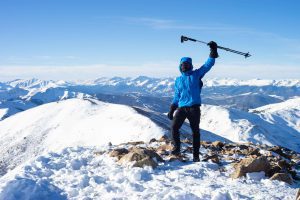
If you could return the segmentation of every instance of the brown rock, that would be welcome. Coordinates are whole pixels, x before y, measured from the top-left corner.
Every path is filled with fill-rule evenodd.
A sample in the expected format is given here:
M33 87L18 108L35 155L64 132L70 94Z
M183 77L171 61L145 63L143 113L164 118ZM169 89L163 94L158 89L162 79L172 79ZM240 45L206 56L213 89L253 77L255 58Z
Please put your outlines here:
M224 145L225 144L220 141L216 141L212 143L213 146L217 148L222 148Z
M256 149L250 149L248 153L248 155L252 155L261 156L260 151L260 149L258 148L254 148Z
M151 166L152 168L156 168L158 165L153 159L148 156L144 158L135 162L134 161L133 167L138 167Z
M161 154L159 155L165 154L169 151L172 151L173 150L173 146L170 144L162 144L164 145L160 145L156 150L156 153Z
M152 150L134 147L132 148L131 148L129 153L123 156L119 161L119 163L124 164L129 164L127 163L133 162L133 167L137 167L150 166L154 168L158 166L157 161L163 161L163 159L157 154L153 151Z
M203 161L207 161L210 160L215 163L219 164L220 162L219 158L217 154L215 154L210 156L209 156L203 159Z
M300 200L300 190L299 188L296 196L296 200Z
M238 146L240 150L248 150L249 148L249 146L242 144Z
M178 156L174 155L170 155L170 157L169 155L167 159L169 163L170 162L179 161L182 162L187 162L188 160L188 158L183 155Z
M158 141L160 142L164 142L168 143L170 141L168 137L168 136L165 135L161 137Z
M280 172L281 170L281 169L278 165L274 164L271 164L270 169L266 172L266 176L271 177L275 174Z
M113 157L117 157L118 159L118 160L123 156L129 152L127 149L123 148L118 148L120 149L113 149L109 154L109 156Z
M192 141L190 139L186 138L180 142L190 144L192 144Z
M283 157L290 159L292 158L292 156L285 153L284 153L282 148L278 146L275 146L270 148L267 150L272 151L278 154Z
M142 141L136 141L132 142L128 142L125 144L133 145L137 145L144 144L144 142Z
M265 156L260 156L262 157L254 158L256 157L251 157L243 159L238 163L237 163L234 165L235 171L231 176L233 178L238 178L246 175L246 173L257 172L263 171L266 173L267 173L270 167L270 166L269 162Z
M285 182L289 184L292 184L293 182L293 180L291 176L287 173L277 173L273 175L270 179L271 180L277 180Z
M281 169L286 170L291 168L290 164L286 161L284 160L279 160L278 163L278 165Z

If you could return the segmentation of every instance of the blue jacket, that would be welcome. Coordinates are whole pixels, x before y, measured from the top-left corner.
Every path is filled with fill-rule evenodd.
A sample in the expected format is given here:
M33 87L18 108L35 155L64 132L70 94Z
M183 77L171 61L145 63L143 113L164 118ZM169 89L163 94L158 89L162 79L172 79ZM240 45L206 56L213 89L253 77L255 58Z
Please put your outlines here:
M211 69L215 62L215 59L209 57L205 64L203 65L199 68L195 70L192 69L186 72L182 72L180 66L179 67L180 73L181 71L181 76L176 78L175 83L175 94L172 103L173 104L179 107L191 106L196 105L201 105L201 99L200 95L202 87L202 82L201 80L207 72Z

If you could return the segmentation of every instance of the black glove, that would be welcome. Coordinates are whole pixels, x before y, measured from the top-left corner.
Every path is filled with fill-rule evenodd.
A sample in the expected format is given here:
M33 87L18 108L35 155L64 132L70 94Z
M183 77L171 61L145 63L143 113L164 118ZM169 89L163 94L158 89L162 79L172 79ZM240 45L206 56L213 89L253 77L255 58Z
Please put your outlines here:
M171 104L170 109L167 115L170 120L173 120L173 115L178 106L174 104Z
M208 55L212 58L218 58L219 56L217 50L217 43L213 42L215 41L211 41L207 44L210 48L210 55Z

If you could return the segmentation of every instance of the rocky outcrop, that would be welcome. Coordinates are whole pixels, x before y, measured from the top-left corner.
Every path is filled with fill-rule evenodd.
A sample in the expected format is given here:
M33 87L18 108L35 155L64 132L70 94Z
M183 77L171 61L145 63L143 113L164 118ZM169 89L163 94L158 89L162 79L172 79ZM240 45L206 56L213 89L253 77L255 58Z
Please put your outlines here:
M118 149L119 150L114 150L109 154L112 155L118 154L117 157L120 156L119 163L125 165L133 164L131 165L134 167L139 167L150 166L154 168L155 168L158 166L158 162L162 162L163 160L157 153L151 150L137 147L132 147L134 148L130 148L127 153L125 153L126 151ZM115 152L120 152L124 153L125 154L119 154Z
M237 143L224 143L220 141L211 142L207 141L202 141L200 142L202 154L200 153L201 162L210 162L218 164L220 172L225 172L229 168L225 165L231 164L233 168L232 178L239 178L244 176L248 173L264 171L266 176L273 180L283 181L292 184L294 179L300 181L300 177L294 169L300 169L300 154L278 146L272 147L265 145L255 145L251 143L235 144ZM170 154L173 149L172 141L166 136L164 136L158 140L152 139L149 143L139 142L130 142L118 145L111 149L108 154L112 157L117 158L117 162L123 165L129 165L133 167L140 167L149 166L156 168L160 163L177 161L184 162L191 162L193 149L191 140L187 139L182 140L181 156L174 156ZM102 155L103 152L100 153L96 152L95 155Z
M237 162L234 166L235 170L233 174L230 176L233 178L238 178L246 175L246 173L257 172L264 171L266 174L270 168L270 164L267 158L268 157L262 156L260 157L251 157L243 159L238 163Z
M285 182L289 184L292 184L293 182L293 180L290 174L286 173L277 173L273 175L270 179L271 180L277 180Z

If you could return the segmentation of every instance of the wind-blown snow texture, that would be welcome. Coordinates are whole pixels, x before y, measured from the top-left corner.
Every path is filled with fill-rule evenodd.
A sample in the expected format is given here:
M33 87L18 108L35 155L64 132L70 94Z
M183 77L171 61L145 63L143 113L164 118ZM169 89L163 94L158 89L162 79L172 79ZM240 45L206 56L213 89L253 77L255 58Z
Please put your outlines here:
M105 155L97 157L93 153L100 148L108 148L107 143L117 144L124 142L141 140L148 141L152 138L159 138L165 134L169 134L170 123L165 116L173 94L174 78L159 79L146 77L128 78L101 78L96 80L72 82L60 81L45 81L36 79L11 81L0 83L0 144L0 199L18 199L24 195L30 199L86 199L90 198L95 199L131 198L140 199L268 199L294 199L296 185L290 186L277 182L272 182L257 174L249 175L247 179L230 180L228 174L220 173L212 163L185 164L177 163L162 166L154 170L147 168L141 169L121 167ZM213 141L216 140L238 142L249 142L272 145L280 145L300 152L300 80L255 80L241 81L229 79L213 79L205 81L202 96L203 101L201 121L202 139ZM181 131L184 137L190 136L189 126L185 123Z
M0 187L3 191L0 195L0 199L19 199L14 197L18 195L22 195L34 199L51 199L48 197L56 197L54 199L94 199L165 199L212 200L265 199L274 199L293 200L298 189L289 186L285 183L276 181L271 181L265 177L263 173L253 173L242 179L231 179L228 173L223 173L218 170L219 166L214 163L206 162L194 163L190 162L186 163L174 162L167 164L162 164L154 170L148 167L142 168L130 168L118 165L112 158L107 155L97 156L94 153L100 149L86 148L67 148L57 153L49 153L38 157L33 161L25 165L13 174L11 173L6 175L0 179ZM36 190L32 194L32 188Z

